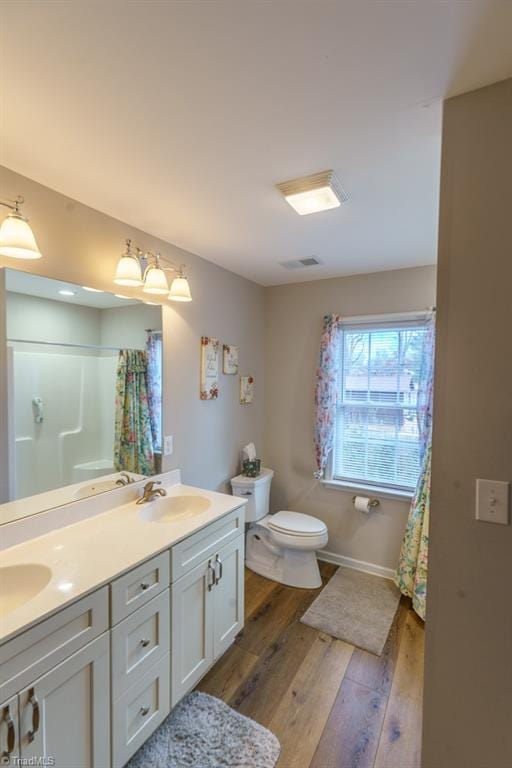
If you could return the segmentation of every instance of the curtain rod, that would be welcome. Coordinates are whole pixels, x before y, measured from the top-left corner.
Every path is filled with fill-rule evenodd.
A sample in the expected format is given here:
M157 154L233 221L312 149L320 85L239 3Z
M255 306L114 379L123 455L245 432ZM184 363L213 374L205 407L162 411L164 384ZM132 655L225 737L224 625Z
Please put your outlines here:
M112 347L111 346L95 345L72 343L55 342L24 339L11 339L7 338L7 343L15 343L32 344L52 346L58 346L70 348L75 348L95 350L119 352L123 350L136 351L141 351L140 348Z

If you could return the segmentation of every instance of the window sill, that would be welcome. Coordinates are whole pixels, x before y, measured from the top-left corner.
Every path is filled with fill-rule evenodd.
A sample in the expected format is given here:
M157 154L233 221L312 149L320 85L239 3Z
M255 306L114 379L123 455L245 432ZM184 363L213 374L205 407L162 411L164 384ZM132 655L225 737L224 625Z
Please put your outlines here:
M354 483L333 479L324 479L320 481L325 487L347 492L351 492L355 495L365 495L378 498L383 498L402 501L406 502L410 502L414 494L413 491L404 491L390 488L367 485L360 483Z

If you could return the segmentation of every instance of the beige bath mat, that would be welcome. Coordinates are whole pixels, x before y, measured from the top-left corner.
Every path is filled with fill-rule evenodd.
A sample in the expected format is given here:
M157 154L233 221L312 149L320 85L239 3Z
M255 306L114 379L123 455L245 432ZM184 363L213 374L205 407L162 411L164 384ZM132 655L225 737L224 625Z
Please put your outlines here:
M341 566L300 620L304 623L337 638L375 654L381 655L400 600L400 591L390 580Z

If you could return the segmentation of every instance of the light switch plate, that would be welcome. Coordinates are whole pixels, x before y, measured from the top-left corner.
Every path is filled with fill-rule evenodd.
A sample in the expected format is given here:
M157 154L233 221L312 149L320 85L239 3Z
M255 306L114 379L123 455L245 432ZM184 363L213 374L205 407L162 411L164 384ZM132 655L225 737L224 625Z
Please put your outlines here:
M476 520L508 525L509 521L509 482L477 479L476 484Z
M170 436L165 436L164 439L164 455L167 456L172 455L174 447L173 442L173 437L172 435Z

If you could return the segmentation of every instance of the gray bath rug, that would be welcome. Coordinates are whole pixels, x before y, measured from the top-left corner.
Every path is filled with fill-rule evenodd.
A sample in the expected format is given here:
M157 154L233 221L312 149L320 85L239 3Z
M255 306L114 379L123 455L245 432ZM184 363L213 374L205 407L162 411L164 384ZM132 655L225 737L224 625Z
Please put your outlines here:
M280 745L276 736L258 723L238 713L218 699L202 692L193 692L182 700L148 740L131 759L125 768L274 768L280 752Z
M400 591L390 580L344 567L340 567L302 617L301 622L330 635L377 655L381 654L391 627L400 599Z

